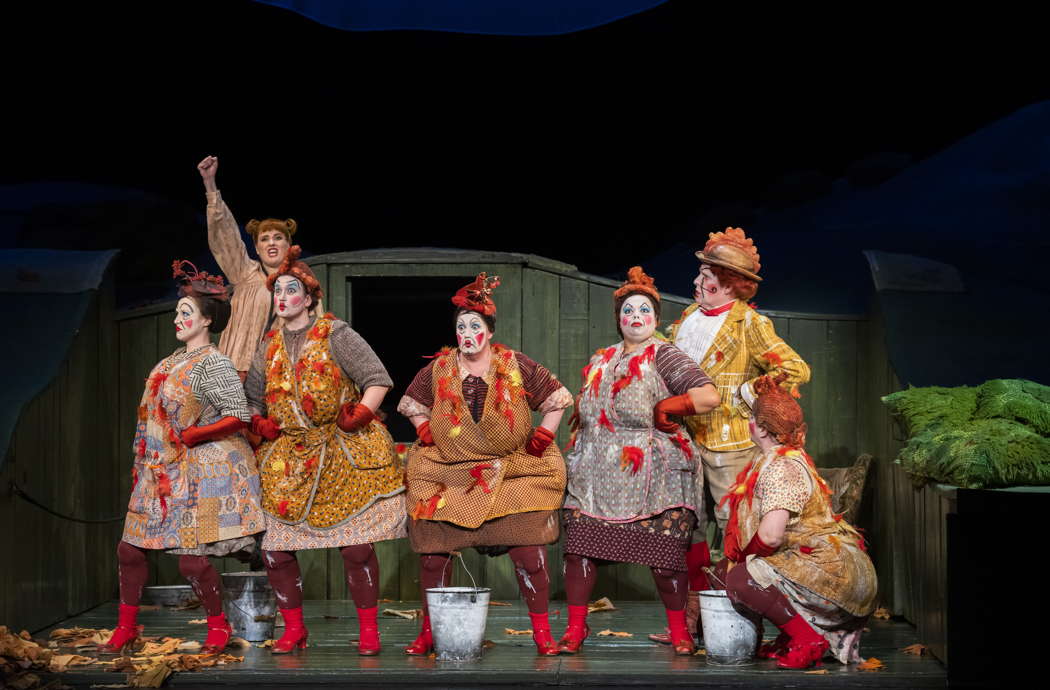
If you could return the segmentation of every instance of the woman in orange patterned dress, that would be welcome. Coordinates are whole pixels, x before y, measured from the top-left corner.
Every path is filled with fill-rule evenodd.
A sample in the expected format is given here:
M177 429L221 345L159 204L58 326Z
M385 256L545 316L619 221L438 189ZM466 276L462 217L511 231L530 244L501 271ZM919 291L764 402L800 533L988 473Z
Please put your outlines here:
M263 489L262 505L268 521L263 541L264 561L287 627L272 649L275 655L306 647L308 633L303 621L301 576L295 553L304 549L340 548L348 585L357 609L360 630L359 655L375 655L380 651L377 617L379 566L372 543L405 536L402 471L390 435L374 414L393 382L369 345L344 322L327 313L314 319L308 311L321 297L320 285L309 267L299 260L299 247L293 246L281 267L269 277L276 313L283 318L283 328L267 333L250 367L245 386L252 417L252 431L265 439L256 452Z
M724 499L729 502L730 516L725 533L725 559L713 568L712 579L723 585L732 601L757 618L767 618L782 631L776 640L758 650L760 658L775 658L780 668L799 669L818 663L829 650L843 664L859 661L858 647L860 635L876 601L877 579L860 533L831 510L830 491L804 449L806 426L800 406L782 385L785 374L774 379L766 375L756 380L751 435L762 452L744 468Z
M405 653L424 656L433 648L425 589L444 585L449 552L471 547L493 556L509 552L532 623L534 641L541 656L559 653L551 637L548 614L549 583L545 544L555 543L559 535L558 510L562 503L566 477L562 456L552 440L565 408L572 405L572 395L547 369L521 353L491 342L496 323L491 291L499 282L483 273L453 296L458 348L445 348L414 379L397 407L416 426L418 441L407 454L407 500L411 515L408 531L413 550L420 554L420 582L424 611L422 633ZM531 415L533 409L543 415L540 425L533 429Z

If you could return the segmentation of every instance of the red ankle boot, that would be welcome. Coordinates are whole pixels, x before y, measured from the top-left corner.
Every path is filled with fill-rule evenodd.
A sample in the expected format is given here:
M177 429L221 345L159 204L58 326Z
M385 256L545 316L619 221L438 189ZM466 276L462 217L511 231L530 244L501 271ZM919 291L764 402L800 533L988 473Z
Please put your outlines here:
M300 607L291 609L280 609L285 625L285 631L281 638L275 642L271 650L272 654L286 654L297 648L302 649L307 647L308 632L303 621L303 611Z
M207 621L208 631L206 639L200 650L200 654L209 655L218 654L225 650L233 631L223 612L215 616L208 616Z
M431 630L431 626L429 614L424 614L421 632L414 642L413 642L405 648L405 653L409 655L420 656L425 656L432 652L434 648Z
M118 623L110 639L105 643L98 646L98 653L103 655L114 654L120 654L133 645L138 639L142 627L137 625L137 614L140 607L131 605L119 604Z
M820 662L830 645L813 627L799 615L796 615L780 629L789 637L785 653L779 654L777 664L778 668L797 669L803 669L808 668Z
M377 605L367 609L357 608L357 612L359 621L359 635L358 654L362 656L369 656L378 655L381 649L380 635L378 631L378 624L377 619L378 609Z
M668 623L669 635L676 655L685 656L692 655L695 651L695 644L687 626L685 609L677 610L665 609Z
M558 644L558 652L568 654L576 654L590 632L586 622L587 614L587 605L578 606L568 605L569 621L565 632Z
M555 645L552 639L548 613L535 614L530 612L529 615L531 621L533 632L533 640L536 645L538 655L543 656L555 656L559 654L558 645Z

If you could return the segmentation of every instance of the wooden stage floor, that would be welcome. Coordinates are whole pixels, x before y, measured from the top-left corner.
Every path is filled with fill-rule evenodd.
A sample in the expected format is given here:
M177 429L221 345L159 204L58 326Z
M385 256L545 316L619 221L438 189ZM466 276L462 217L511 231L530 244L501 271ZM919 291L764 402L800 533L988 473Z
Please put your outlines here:
M946 686L946 669L933 658L908 655L900 650L919 641L912 626L903 621L872 620L861 647L862 656L879 658L886 666L882 671L865 672L830 661L825 662L826 675L776 669L772 660L731 669L708 666L703 656L675 657L669 648L648 641L646 634L664 629L663 609L655 602L616 602L617 611L594 613L588 618L593 632L579 655L537 658L531 636L507 636L504 628L525 629L531 626L524 606L518 601L507 607L490 607L486 638L495 643L477 664L453 664L405 655L402 650L416 635L419 621L381 616L380 625L384 649L378 657L359 657L348 641L357 637L356 613L350 601L308 601L305 609L311 647L290 655L273 656L267 649L253 648L232 653L245 655L244 663L172 675L166 687L182 688L239 685L269 689L319 685L356 688L420 686L439 688L514 686L667 687L900 687L913 688ZM146 634L203 640L205 626L188 623L204 616L200 610L181 611L163 610L141 612L140 619ZM112 627L116 619L116 602L110 602L53 627ZM84 686L125 682L124 674L85 670L55 676L67 685ZM553 602L550 611L560 610L560 616L551 620L556 640L564 630L566 610L563 602ZM604 629L634 633L632 638L595 638L595 633ZM419 606L414 601L379 605L383 608L410 609ZM773 629L767 625L766 638L773 637ZM49 629L36 636L45 637Z

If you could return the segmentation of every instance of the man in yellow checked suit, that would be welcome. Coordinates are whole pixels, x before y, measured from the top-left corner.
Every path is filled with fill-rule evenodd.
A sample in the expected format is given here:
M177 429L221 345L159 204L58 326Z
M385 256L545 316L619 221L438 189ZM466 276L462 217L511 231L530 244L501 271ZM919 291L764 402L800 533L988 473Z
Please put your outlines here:
M740 228L727 228L724 232L710 233L708 242L696 255L701 262L698 276L694 280L694 302L668 330L669 339L698 363L719 389L722 404L708 413L687 417L686 422L700 450L703 471L696 474L697 506L702 505L705 481L714 500L718 529L724 530L729 510L722 500L738 474L754 459L758 450L750 436L751 406L755 398L752 383L763 374L787 374L783 386L796 396L798 387L810 379L810 369L800 356L777 335L770 319L758 313L748 302L754 296L761 281L759 255L753 243ZM690 629L695 630L695 617L699 612L697 592L710 588L703 569L711 563L706 537L706 511L698 510L698 522L687 558L691 590L687 610ZM652 639L663 642L663 635L652 635Z

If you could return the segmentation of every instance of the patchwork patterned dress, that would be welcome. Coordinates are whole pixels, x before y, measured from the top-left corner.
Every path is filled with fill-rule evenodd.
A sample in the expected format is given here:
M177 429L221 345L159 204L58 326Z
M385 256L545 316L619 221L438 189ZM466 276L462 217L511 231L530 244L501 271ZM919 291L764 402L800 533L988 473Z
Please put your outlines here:
M133 447L135 455L132 490L122 540L145 549L163 549L176 554L222 556L254 545L251 535L263 531L265 524L260 505L260 482L252 451L243 435L237 434L188 448L181 443L180 435L187 426L210 424L229 415L247 422L250 417L239 378L230 360L210 344L187 353L183 347L156 365L149 375L138 412L138 421Z
M412 519L408 529L412 549L418 553L443 553L468 547L538 545L556 542L559 535L557 512L564 498L565 466L557 445L552 443L538 459L525 451L525 445L533 430L530 408L543 413L572 406L572 395L547 369L520 353L494 343L491 368L483 377L472 376L459 362L458 349L446 349L416 376L397 409L406 416L427 415L435 445L426 447L416 444L407 452L407 497Z
M712 382L694 361L671 344L651 338L630 354L624 352L623 342L597 352L583 371L584 386L579 398L580 425L568 457L568 494L564 504L565 552L608 561L631 562L677 571L686 571L685 556L699 507L694 498L702 495L702 482L697 489L699 450L683 426L676 435L658 431L653 425L653 408L661 400Z
M877 580L874 568L863 547L863 538L853 527L832 512L829 488L802 451L778 446L765 453L743 473L730 494L732 528L727 528L727 550L734 537L737 544L746 545L757 531L762 517L772 510L783 509L790 512L783 545L770 557L749 556L746 565L749 575L762 587L775 586L801 615L830 643L830 652L843 664L861 661L858 651L859 640L867 617L874 609L877 592ZM733 527L738 534L732 538Z
M344 402L360 402L362 391L371 386L392 386L388 373L367 343L345 323L327 313L305 328L294 331L283 329L266 333L244 383L251 409L276 421L282 433L275 441L264 441L256 451L263 486L263 508L267 517L267 531L262 542L265 550L291 551L371 543L405 536L402 469L386 426L377 420L354 432L344 432L334 423Z

